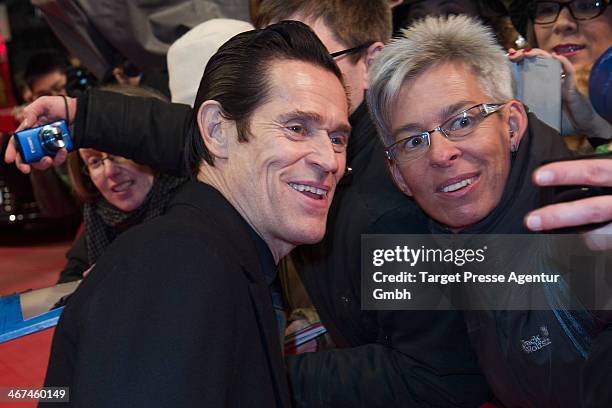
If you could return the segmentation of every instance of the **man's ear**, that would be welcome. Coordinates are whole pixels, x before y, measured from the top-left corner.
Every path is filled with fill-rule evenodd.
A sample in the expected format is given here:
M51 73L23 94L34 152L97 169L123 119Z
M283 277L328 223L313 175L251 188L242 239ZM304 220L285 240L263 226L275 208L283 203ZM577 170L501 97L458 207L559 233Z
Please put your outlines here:
M509 130L509 135L510 151L516 151L528 127L528 116L523 103L517 100L513 100L509 102L507 123Z
M383 42L375 42L370 45L367 49L365 53L364 60L366 69L364 73L365 77L363 79L365 85L365 89L369 89L368 73L371 66L374 60L378 57L379 53L383 50L384 46Z
M224 159L228 157L228 151L229 143L232 139L231 130L236 127L234 122L225 118L222 113L222 107L217 101L211 100L206 100L199 108L197 116L197 122L201 137L206 147L214 158Z
M401 173L397 164L393 161L387 161L389 170L391 174L392 179L397 188L401 191L408 196L412 196L412 192L406 183Z
M112 71L113 76L118 83L123 84L123 82L125 79L122 69L118 67L114 67Z

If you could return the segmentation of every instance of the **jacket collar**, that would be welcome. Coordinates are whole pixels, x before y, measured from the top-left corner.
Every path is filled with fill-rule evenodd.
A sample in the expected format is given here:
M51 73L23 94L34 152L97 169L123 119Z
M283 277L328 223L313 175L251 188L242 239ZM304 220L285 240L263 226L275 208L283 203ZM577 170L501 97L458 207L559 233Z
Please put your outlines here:
M274 386L277 406L282 407L290 407L289 387L284 372L284 367L278 333L269 284L273 281L276 273L276 266L269 248L237 211L221 193L210 185L192 180L186 183L174 199L173 206L185 205L195 207L202 217L206 217L208 229L211 223L219 227L214 229L219 232L217 236L222 243L227 246L240 264L244 273L249 280L249 291L259 329L263 338L263 342ZM192 221L197 223L198 219Z
M257 234L225 197L213 187L205 183L191 180L178 192L173 201L172 207L184 205L194 207L206 221L216 225L218 231L225 231L217 235L218 239L232 251L252 281L259 282L273 281L274 277L267 278L266 274L270 268L270 262L274 265L273 257L267 245ZM197 223L198 219L192 221Z

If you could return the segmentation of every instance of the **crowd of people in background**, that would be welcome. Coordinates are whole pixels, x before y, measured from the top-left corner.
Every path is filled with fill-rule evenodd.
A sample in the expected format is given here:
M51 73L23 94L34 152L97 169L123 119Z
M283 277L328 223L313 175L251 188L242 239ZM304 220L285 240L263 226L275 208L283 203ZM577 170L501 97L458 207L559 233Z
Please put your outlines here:
M74 211L76 201L65 194L69 185L82 206L82 229L69 252L58 282L84 280L68 302L55 334L45 386L69 386L72 406L118 406L477 407L490 402L500 407L602 407L612 404L612 323L607 313L576 305L574 293L546 292L549 310L362 310L361 240L363 234L528 234L587 226L580 239L593 252L612 250L612 194L542 207L542 187L559 184L612 187L612 124L598 114L588 98L590 69L612 46L612 7L607 0L540 1L420 0L263 0L250 2L251 23L229 18L202 21L181 36L168 48L166 69L156 71L121 57L98 82L117 82L71 94L68 59L47 53L32 57L25 71L22 98L31 103L22 110L19 131L61 118L71 124L76 151L61 151L36 163L24 163L11 140L5 158L31 177L41 201L55 189L61 190L63 211ZM558 79L562 122L560 132L543 123L515 94L512 66L534 58L559 60L562 74ZM283 355L284 337L320 322L327 332L290 355ZM527 355L521 343L543 327L552 347ZM561 161L597 151L602 158Z

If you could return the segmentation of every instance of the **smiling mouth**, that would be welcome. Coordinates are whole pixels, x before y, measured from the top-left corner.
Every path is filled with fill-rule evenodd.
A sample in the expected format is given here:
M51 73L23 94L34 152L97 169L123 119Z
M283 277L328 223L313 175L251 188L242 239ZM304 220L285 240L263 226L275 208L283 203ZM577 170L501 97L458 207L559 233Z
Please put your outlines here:
M127 181L123 182L116 185L111 188L111 190L115 193L121 193L127 191L134 183L131 179Z
M449 193L457 191L462 189L474 183L478 177L479 176L473 176L446 186L443 187L438 190L444 193Z
M327 191L316 187L303 184L293 183L288 183L290 187L299 192L313 199L322 200L327 197Z
M556 53L561 54L569 54L574 53L581 50L585 48L585 46L574 44L564 44L554 47L553 49Z

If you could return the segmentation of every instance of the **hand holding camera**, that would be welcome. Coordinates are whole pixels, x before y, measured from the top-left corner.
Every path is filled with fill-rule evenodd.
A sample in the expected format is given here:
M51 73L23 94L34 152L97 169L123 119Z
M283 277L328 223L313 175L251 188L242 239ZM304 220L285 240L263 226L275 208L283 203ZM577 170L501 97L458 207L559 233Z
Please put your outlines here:
M74 119L78 102L75 98L56 96L47 96L39 98L26 107L23 112L23 119L16 132L35 127L40 127L51 122L55 122L59 120L65 120L70 124ZM24 160L17 148L17 140L14 135L9 142L5 155L5 161L8 163L15 163L18 169L26 174L30 172L32 168L40 170L45 170L53 166L58 166L65 162L67 155L67 151L65 147L61 147L56 151L54 156L43 156L40 161L29 164Z
M55 156L62 147L68 151L73 150L73 143L65 120L60 120L37 127L16 132L15 136L19 152L24 163L30 163L37 162L45 156Z

